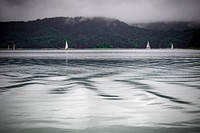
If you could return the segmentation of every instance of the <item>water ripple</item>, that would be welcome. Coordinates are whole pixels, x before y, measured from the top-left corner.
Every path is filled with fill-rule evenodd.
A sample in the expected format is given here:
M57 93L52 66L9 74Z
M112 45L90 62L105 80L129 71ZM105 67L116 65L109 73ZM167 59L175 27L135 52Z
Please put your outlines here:
M180 100L176 98L169 96L160 94L156 92L150 91L145 91L161 98L163 98L168 99L174 102L176 102L182 104L192 104L192 103Z
M196 132L199 128L200 104L200 86L199 82L200 78L200 51L190 50L117 50L100 51L90 50L70 50L66 52L61 51L53 52L44 51L20 52L0 52L0 114L0 128L8 129L16 127L21 130L25 128L35 130L42 127L49 128L65 129L68 131L73 131L95 132L97 128L107 132L111 130L118 133L118 127L122 128L125 133L130 128L130 133L136 129L140 132L150 130L140 130L153 128L152 132L175 132L192 131Z

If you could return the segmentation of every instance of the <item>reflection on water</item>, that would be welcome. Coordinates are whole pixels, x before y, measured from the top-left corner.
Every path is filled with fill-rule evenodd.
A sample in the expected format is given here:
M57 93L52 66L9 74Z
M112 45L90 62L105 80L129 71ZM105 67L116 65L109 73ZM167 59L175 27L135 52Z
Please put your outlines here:
M0 51L0 58L0 131L28 132L29 131L38 132L42 131L47 132L63 132L67 131L72 132L147 132L179 132L183 131L190 132L198 132L200 124L200 51L196 50L87 50L51 51L47 50L43 51L38 51Z

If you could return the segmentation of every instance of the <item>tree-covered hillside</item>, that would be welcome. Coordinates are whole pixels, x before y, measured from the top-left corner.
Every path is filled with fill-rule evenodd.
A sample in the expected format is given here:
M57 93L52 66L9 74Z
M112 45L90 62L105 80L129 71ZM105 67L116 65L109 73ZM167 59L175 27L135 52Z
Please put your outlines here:
M190 43L190 47L193 48L198 48L199 50L200 46L200 29L198 30L196 30L193 37L192 41Z
M17 48L64 48L65 42L67 40L70 48L98 48L102 47L119 48L144 48L149 40L151 47L156 48L165 48L169 47L171 43L174 43L175 47L182 48L187 48L192 40L194 34L196 30L174 31L160 31L148 30L131 26L127 24L116 19L105 18L99 17L92 18L80 17L71 18L67 17L59 17L55 18L47 18L45 19L26 22L0 22L0 48L7 48L10 44L10 48L14 43Z

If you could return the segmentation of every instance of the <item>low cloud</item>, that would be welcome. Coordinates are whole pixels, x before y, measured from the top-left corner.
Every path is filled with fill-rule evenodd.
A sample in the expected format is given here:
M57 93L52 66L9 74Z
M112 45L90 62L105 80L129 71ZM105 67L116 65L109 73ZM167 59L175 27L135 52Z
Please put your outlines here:
M200 21L200 0L0 0L0 21L21 21L21 20L25 21L32 20L40 18L52 17L63 16L67 17L84 16L88 17L97 16L116 18L129 23L148 22L171 21Z

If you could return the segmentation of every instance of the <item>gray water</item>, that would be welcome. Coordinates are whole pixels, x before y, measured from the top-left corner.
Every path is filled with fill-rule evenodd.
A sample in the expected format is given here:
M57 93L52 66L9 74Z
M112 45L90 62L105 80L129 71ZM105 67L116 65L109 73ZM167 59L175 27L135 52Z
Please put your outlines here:
M18 50L14 51L0 51L0 132L38 132L50 132L54 133L65 132L91 132L104 133L117 132L121 133L146 132L159 133L170 132L200 132L200 51L198 50L71 50L67 51L61 50Z

